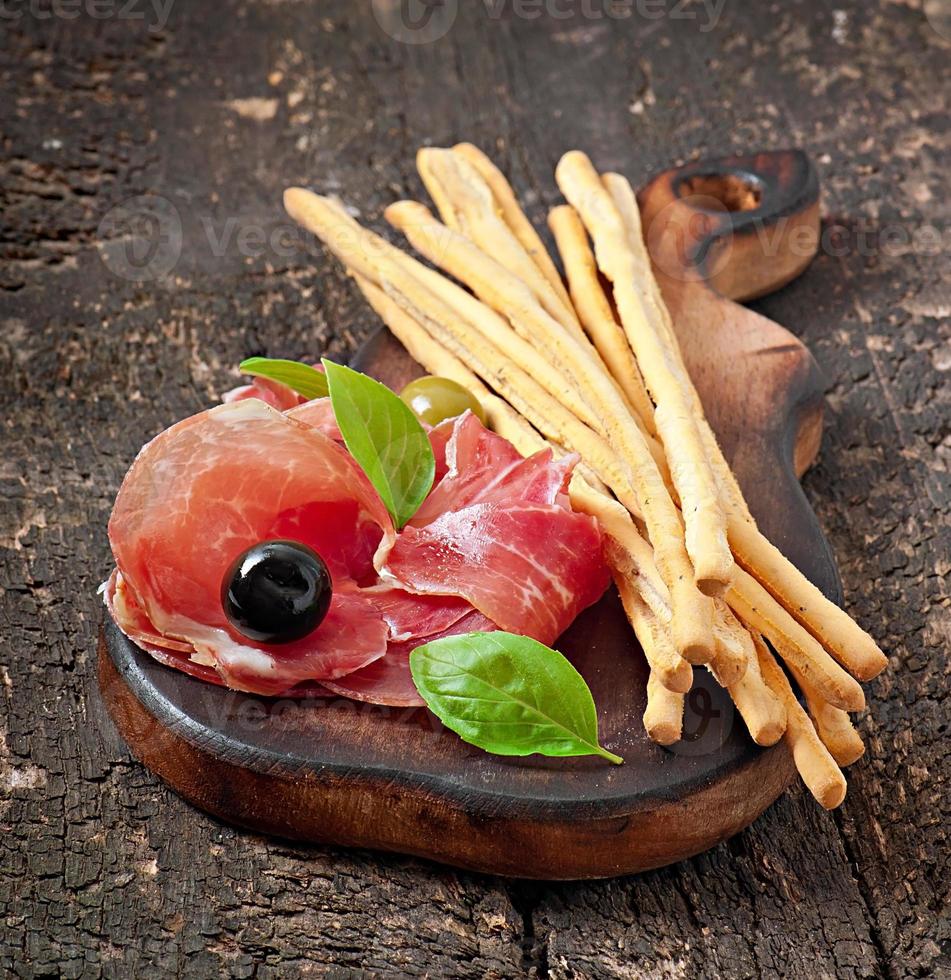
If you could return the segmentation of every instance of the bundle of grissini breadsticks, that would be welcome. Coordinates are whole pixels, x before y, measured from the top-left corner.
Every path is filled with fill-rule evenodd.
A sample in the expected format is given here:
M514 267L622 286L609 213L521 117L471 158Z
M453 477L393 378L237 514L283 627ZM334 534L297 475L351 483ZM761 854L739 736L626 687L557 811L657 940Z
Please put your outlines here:
M628 181L618 173L599 175L585 154L569 151L556 166L555 179L568 203L553 209L547 218L565 270L565 282L501 172L476 146L461 144L450 149L420 149L417 167L442 221L422 204L405 200L389 206L384 215L435 268L431 268L357 224L338 201L294 187L284 194L290 216L318 236L347 267L372 307L425 370L461 383L481 400L491 426L527 455L545 447L581 455L569 489L572 506L598 518L604 532L606 555L625 609L650 667L644 723L650 738L667 745L681 738L684 698L693 684L693 665L705 665L729 692L756 743L767 746L786 738L804 783L825 808L842 802L847 785L840 769L859 758L865 748L848 715L864 709L863 681L882 671L887 660L872 639L844 612L828 600L759 532L707 420L687 371L645 246L636 199ZM809 713L801 705L774 655L781 657L802 693Z

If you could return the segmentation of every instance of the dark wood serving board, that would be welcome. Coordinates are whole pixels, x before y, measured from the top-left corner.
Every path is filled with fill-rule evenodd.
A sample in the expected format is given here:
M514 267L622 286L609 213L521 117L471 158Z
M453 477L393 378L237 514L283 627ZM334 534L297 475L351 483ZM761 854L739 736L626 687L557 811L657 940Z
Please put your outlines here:
M778 797L795 773L785 746L762 750L753 745L730 701L703 670L685 709L685 740L667 749L649 742L640 723L645 704L646 665L613 591L579 618L557 645L586 677L598 705L602 742L626 759L620 768L595 760L508 759L491 756L464 744L423 709L386 709L335 698L269 699L223 690L156 663L107 622L100 642L99 677L104 700L134 754L190 802L230 822L287 837L404 852L486 872L549 879L611 876L657 867L702 851L744 828ZM807 157L792 151L695 163L657 176L640 194L644 227L686 357L710 418L763 530L828 596L840 598L833 557L797 481L819 450L823 386L813 358L791 333L734 302L776 290L800 273L815 252L818 235L818 184ZM356 365L396 388L420 370L390 335L381 331L359 353Z

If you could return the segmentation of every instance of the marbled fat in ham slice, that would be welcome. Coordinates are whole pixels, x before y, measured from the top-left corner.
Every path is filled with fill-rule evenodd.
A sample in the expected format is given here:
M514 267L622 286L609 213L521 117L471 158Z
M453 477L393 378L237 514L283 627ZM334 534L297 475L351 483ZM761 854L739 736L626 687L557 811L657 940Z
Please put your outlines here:
M253 394L238 393L229 404L176 424L143 448L121 488L109 527L118 570L106 588L106 602L119 627L163 663L235 688L265 694L292 694L325 690L376 703L407 706L421 703L408 668L409 653L421 643L456 633L503 628L551 642L605 589L609 577L600 555L600 537L596 522L569 509L565 492L575 458L554 461L547 450L526 459L469 413L429 430L438 475L433 489L408 528L397 534L379 497L343 445L328 399L292 399L264 378L247 388L266 393L276 412ZM332 573L335 594L327 617L314 633L289 645L259 645L238 634L225 619L219 593L222 576L237 554L259 541L279 537L302 541L321 553Z
M342 676L384 655L390 630L372 600L354 588L336 587L329 613L320 627L304 639L281 645L258 644L237 633L226 619L220 599L221 580L237 555L262 540L289 536L316 549L327 563L335 582L342 586L372 578L374 550L395 536L389 516L365 475L342 448L318 431L279 413L255 398L221 406L183 421L162 433L141 451L119 491L108 530L118 569L141 610L161 635L187 643L212 662L229 687L261 693L281 693L301 680Z
M401 707L421 706L425 703L415 687L409 666L409 657L413 650L424 642L430 642L447 636L470 632L485 632L497 630L496 624L470 606L467 614L451 627L428 636L402 642L391 642L384 657L367 666L336 680L323 682L328 691L358 700Z
M385 572L410 590L426 593L442 593L451 588L504 630L527 635L550 645L584 608L596 601L606 589L610 577L601 559L601 538L596 521L585 515L574 513L557 504L514 503L480 503L438 517L423 528L407 527L399 536L387 558Z
M445 471L410 522L413 527L422 527L445 513L458 511L475 503L504 502L553 503L564 490L578 457L570 454L555 462L551 450L544 450L527 458L521 456L509 442L483 426L477 417L469 411L456 420L445 446Z

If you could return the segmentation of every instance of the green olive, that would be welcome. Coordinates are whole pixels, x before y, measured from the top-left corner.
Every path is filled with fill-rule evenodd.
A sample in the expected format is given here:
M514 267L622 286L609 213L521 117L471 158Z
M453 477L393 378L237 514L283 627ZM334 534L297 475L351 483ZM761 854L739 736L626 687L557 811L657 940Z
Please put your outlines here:
M409 383L400 393L400 397L422 421L434 426L447 419L462 415L468 408L485 425L486 417L483 407L468 389L452 380L445 378L430 376L425 376Z

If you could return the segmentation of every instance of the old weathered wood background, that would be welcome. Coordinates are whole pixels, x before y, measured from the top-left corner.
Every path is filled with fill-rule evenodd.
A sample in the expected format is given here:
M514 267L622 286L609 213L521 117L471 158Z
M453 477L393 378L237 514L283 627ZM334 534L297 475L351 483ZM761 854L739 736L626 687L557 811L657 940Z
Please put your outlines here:
M46 3L6 0L0 21L0 349L3 449L0 461L0 971L24 977L266 977L323 974L495 977L758 976L948 976L951 971L948 749L949 394L951 289L947 198L950 26L915 0L619 4L581 3L448 2L423 31L449 30L430 44L393 41L393 4L360 2L196 0ZM333 262L295 233L280 210L280 190L291 182L339 192L372 223L395 196L421 193L412 162L417 146L467 138L494 152L537 219L556 198L551 169L562 150L584 147L600 167L623 170L634 180L695 155L799 145L813 153L823 176L825 234L822 253L802 279L759 305L809 343L830 382L824 451L805 485L839 558L849 608L890 653L891 669L870 687L871 714L860 723L870 751L849 774L849 797L840 812L825 814L797 787L743 835L695 860L642 877L586 884L542 885L490 879L396 857L286 844L238 832L189 808L132 759L104 715L95 681L95 642L102 611L94 592L110 568L104 527L118 482L141 442L236 383L235 364L248 353L346 355L375 323ZM136 253L130 234L156 246Z

